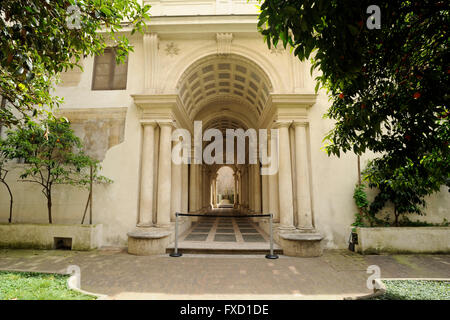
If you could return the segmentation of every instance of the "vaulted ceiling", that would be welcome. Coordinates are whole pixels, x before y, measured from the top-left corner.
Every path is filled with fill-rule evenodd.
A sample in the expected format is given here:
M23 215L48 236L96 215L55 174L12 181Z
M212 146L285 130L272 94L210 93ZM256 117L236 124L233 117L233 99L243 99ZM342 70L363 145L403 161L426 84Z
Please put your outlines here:
M265 106L272 88L269 79L261 68L251 61L245 58L236 55L222 56L215 55L207 57L196 62L185 71L178 85L179 95L190 118L194 119L197 113L206 107L214 109L214 105L227 103L244 108L249 112L253 113L256 118L260 116Z

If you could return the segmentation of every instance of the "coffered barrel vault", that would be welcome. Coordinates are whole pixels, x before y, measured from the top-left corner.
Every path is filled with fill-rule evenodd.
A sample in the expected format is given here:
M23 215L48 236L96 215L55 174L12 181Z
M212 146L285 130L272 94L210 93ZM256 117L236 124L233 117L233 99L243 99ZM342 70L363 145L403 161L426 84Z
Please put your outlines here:
M200 60L188 68L182 76L177 87L179 91L180 98L184 105L189 116L192 118L204 107L215 103L231 100L235 103L248 109L248 111L260 116L266 106L272 86L269 80L263 71L254 63L248 59L235 55L228 55L226 56L211 56Z

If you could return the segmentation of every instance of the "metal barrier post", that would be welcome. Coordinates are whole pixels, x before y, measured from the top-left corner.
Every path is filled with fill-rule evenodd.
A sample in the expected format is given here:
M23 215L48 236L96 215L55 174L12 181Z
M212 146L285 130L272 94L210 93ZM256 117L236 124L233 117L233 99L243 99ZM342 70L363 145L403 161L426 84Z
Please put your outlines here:
M179 213L177 211L175 214L176 218L175 225L175 245L174 252L169 255L172 257L181 257L182 255L182 254L178 252L178 217Z
M270 214L269 223L270 221L270 253L265 256L268 259L278 259L278 255L274 254L273 243L273 226L272 228L273 220L273 214Z

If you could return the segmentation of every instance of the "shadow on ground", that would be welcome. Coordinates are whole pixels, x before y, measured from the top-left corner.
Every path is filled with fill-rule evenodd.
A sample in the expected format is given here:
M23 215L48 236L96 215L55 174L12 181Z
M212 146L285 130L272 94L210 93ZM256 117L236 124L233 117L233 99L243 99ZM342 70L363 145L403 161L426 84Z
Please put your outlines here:
M450 255L394 255L390 256L378 255L364 256L344 250L326 250L321 258L295 258L282 256L277 260L266 260L264 256L242 255L185 255L180 258L171 258L166 255L156 256L135 256L127 254L125 250L109 249L87 252L32 250L0 250L0 270L38 271L43 272L65 272L68 265L74 264L81 267L81 283L82 289L120 299L158 298L165 299L238 298L249 299L302 299L309 298L338 299L349 296L365 295L371 292L366 288L367 272L368 265L378 265L381 269L381 278L450 278Z

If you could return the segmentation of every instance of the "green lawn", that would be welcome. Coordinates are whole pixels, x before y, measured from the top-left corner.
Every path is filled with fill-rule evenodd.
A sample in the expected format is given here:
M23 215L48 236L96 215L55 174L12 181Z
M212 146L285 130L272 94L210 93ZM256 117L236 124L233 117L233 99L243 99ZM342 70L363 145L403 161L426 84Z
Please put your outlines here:
M408 280L382 280L386 287L386 293L379 297L373 299L377 300L450 300L450 281L430 281Z
M22 300L92 300L96 297L82 294L68 288L67 282L69 275L49 274L26 272L16 272L0 271L0 300L9 300L13 299Z

